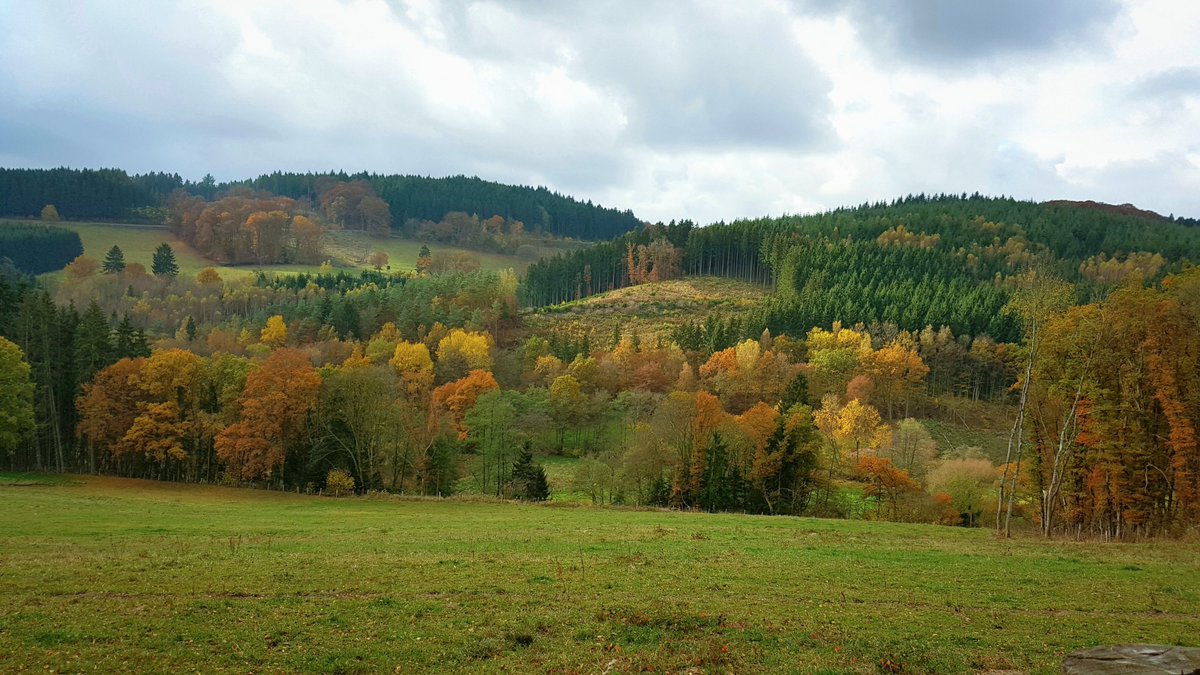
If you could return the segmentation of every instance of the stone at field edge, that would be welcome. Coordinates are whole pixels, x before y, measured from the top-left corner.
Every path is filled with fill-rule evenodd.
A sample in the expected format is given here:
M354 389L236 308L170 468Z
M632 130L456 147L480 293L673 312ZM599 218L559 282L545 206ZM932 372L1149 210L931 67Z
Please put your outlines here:
M1165 645L1121 645L1092 648L1068 655L1064 660L1061 670L1068 675L1175 675L1200 675L1200 648L1181 647Z

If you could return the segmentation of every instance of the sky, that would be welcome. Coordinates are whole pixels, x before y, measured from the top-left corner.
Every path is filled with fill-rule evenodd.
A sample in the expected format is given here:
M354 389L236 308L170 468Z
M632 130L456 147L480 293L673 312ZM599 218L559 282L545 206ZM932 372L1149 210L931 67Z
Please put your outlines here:
M231 180L278 170L470 175L507 183L536 185L634 212L646 221L690 218L698 223L814 211L922 192L978 192L1028 199L1092 199L1192 217L1200 215L1200 2L1189 0L742 0L540 1L328 0L0 0L0 167L111 167Z

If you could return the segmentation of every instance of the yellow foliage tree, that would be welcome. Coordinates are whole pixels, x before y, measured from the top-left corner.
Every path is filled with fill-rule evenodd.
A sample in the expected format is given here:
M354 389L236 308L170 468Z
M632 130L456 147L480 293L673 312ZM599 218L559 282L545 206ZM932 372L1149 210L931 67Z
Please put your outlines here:
M422 343L412 343L405 341L400 341L396 346L390 363L400 377L405 394L410 400L419 398L429 392L434 380L434 367L428 348Z
M281 315L274 315L269 317L260 335L260 342L272 348L278 348L282 347L287 343L288 335L288 331L287 326Z

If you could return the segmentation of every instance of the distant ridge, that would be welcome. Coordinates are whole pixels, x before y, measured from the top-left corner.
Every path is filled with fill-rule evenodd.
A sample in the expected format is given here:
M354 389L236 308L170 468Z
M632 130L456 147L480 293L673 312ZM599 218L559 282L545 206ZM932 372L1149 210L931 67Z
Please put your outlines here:
M1043 203L1048 206L1062 206L1094 210L1119 215L1140 218L1156 222L1169 222L1172 220L1156 212L1139 208L1129 203L1116 205L1090 200L1083 201L1071 200L1052 200Z
M524 222L526 230L590 241L607 240L641 228L643 223L630 211L604 207L541 187L510 185L461 175L436 178L413 175L389 175L335 171L316 173L275 172L249 179L219 183L209 176L200 181L185 180L175 173L160 172L131 175L120 169L29 169L0 167L0 216L36 217L45 205L54 204L65 219L114 221L145 220L139 209L164 206L170 193L180 189L210 200L228 189L243 187L297 199L316 200L322 182L366 180L391 209L393 230L401 228L408 219L438 221L455 210L485 218L495 215Z

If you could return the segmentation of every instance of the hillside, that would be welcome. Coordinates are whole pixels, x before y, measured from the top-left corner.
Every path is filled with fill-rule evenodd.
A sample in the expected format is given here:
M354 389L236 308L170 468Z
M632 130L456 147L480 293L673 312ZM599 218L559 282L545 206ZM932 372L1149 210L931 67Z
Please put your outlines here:
M1200 570L1194 565L1194 542L1160 542L1151 547L994 538L987 531L901 524L383 498L334 498L92 477L48 481L0 474L0 627L0 670L123 670L132 662L148 671L503 672L851 672L968 673L986 671L1056 672L1064 653L1098 644L1142 642L1200 645Z
M148 268L154 249L162 243L168 243L174 250L182 275L193 276L205 267L213 267L223 276L239 276L252 273L260 269L275 272L313 272L318 266L306 264L228 266L217 264L202 256L164 226L133 224L62 221L55 225L79 233L84 249L84 255L101 261L111 246L116 245L122 249L127 262L140 262ZM387 254L391 269L398 271L414 269L422 243L397 237L375 238L360 232L333 232L326 235L324 258L330 260L336 268L371 268L366 256L380 250ZM429 244L431 251L458 254L478 258L483 270L524 269L530 262L514 256L476 251L439 244ZM538 252L549 253L552 249L547 248Z
M392 229L399 229L409 220L437 220L451 212L462 212L486 218L495 215L523 222L529 231L588 240L606 240L642 226L633 213L584 202L540 187L514 186L463 176L436 178L422 176L357 173L273 173L255 178L218 183L210 177L198 182L184 180L178 174L158 173L130 175L119 169L32 169L0 168L0 216L35 217L46 204L54 204L65 219L123 221L136 217L153 219L156 215L145 211L166 206L168 196L177 189L209 199L234 188L249 188L317 204L320 185L331 182L364 180L390 206Z
M617 330L625 334L637 334L644 340L670 339L672 332L685 323L710 316L724 320L758 306L767 297L768 289L756 284L717 277L689 277L680 279L618 289L579 300L528 311L525 315L525 325L532 334L545 334L550 332L585 333L595 342L604 342Z

